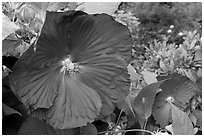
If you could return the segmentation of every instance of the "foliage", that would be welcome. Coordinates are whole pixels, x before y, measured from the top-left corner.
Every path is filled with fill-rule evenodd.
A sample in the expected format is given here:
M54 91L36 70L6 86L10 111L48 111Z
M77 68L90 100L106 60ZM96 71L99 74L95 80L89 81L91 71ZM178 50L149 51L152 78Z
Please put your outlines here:
M131 3L123 3L122 7L120 8L130 12L139 19L140 24L139 27L139 32L137 42L139 44L146 44L150 43L156 39L163 41L163 37L164 35L169 36L168 44L169 43L174 43L172 42L181 43L182 41L182 37L181 37L177 34L185 30L187 31L191 31L198 30L200 34L201 32L201 24L202 18L201 20L202 12L202 4L199 2L145 2L138 2L133 3L129 2ZM173 29L169 27L173 25ZM170 30L170 32L167 31Z
M174 72L177 72L182 74L188 77L195 82L200 75L201 77L200 72L202 67L201 62L202 61L201 56L202 47L201 46L200 35L195 31L193 32L184 32L185 36L184 37L184 42L179 45L174 44L176 43L171 44L167 44L167 41L159 42L155 40L154 43L149 46L145 46L146 50L145 54L146 58L146 61L145 59L141 60L136 56L137 61L136 59L135 65L140 72L144 69L148 69L150 71L154 70L156 74L163 75L170 74ZM142 61L142 63L140 62L138 61ZM142 64L144 65L139 65Z
M115 135L130 134L175 135L180 134L185 135L202 134L202 67L201 16L201 4L197 2L192 2L188 3L182 2L130 3L119 3L53 2L35 3L37 2L2 2L3 18L3 35L2 39L3 59L3 81L2 85L3 119L2 128L3 134L64 134L98 134ZM72 41L67 48L74 57L62 60L61 65L64 65L64 70L58 71L56 61L65 56L66 51L62 42ZM75 77L73 69L79 64L84 66L79 69L81 78ZM62 92L51 94L56 92L40 92L44 90L55 91L72 91L67 93L68 97ZM74 79L65 77L67 71L72 71ZM64 120L60 118L65 110L66 114L73 113ZM106 13L110 15L89 15L80 11L84 11L89 14L102 13ZM64 37L65 32L69 32L68 37ZM129 38L130 34L133 42L131 44ZM64 31L71 26L72 30ZM90 48L87 43L93 43ZM105 56L100 54L109 53ZM28 92L28 89L35 92ZM68 20L64 20L66 15ZM89 109L84 109L86 105ZM48 75L47 80L44 76ZM91 21L94 22L91 27ZM12 60L13 56L17 57ZM97 33L93 32L97 29ZM81 122L80 120L88 120Z

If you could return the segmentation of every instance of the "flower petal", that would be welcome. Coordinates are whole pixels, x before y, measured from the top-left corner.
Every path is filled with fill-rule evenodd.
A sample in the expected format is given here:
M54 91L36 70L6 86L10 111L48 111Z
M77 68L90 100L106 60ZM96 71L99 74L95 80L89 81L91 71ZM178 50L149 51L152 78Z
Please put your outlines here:
M123 58L129 63L131 56L131 51L132 45L131 41L130 32L127 27L115 21L112 17L105 14L99 14L95 15L91 15L81 16L75 19L74 20L72 24L72 30L70 35L72 48L71 46L71 53L70 53L74 61L78 62L83 61L87 59L93 58L100 55L105 54L115 54L119 55Z
M78 12L74 11L70 11L68 12L61 12L63 13L55 12L47 12L46 17L46 19L44 25L42 29L41 35L38 40L36 47L36 51L34 56L30 62L30 66L33 67L39 67L50 66L53 62L57 62L68 55L70 48L70 39L68 39L68 36L70 32L71 24L74 18L78 18L77 17L82 15L86 15L86 13L79 11Z
M79 71L81 75L80 77L80 81L81 81L90 87L91 87L99 92L99 94L103 94L109 97L112 101L116 102L120 102L128 93L130 85L129 75L128 75L125 61L121 58L116 56L106 55L102 55L97 57L88 59L79 65L80 66Z
M65 77L61 79L59 89L58 96L55 102L53 107L52 107L48 110L48 114L46 118L47 121L55 128L63 129L77 127L84 126L89 122L93 122L95 117L96 118L100 111L102 104L100 97L96 91L82 83L73 75L71 75L72 78Z
M127 94L129 90L130 84L129 76L127 72L127 62L129 62L131 55L130 35L128 29L115 21L109 16L104 14L100 15L88 15L83 12L70 11L62 13L48 12L44 26L43 26L41 35L35 46L36 50L33 45L23 54L17 62L10 77L13 89L16 94L26 106L30 108L34 115L39 118L44 119L55 128L63 129L83 126L92 121L100 114L102 115L111 113L112 112L105 113L107 106L110 106L112 111L113 104L122 100ZM62 62L70 56L70 62L76 64L78 68L76 72L70 72Z

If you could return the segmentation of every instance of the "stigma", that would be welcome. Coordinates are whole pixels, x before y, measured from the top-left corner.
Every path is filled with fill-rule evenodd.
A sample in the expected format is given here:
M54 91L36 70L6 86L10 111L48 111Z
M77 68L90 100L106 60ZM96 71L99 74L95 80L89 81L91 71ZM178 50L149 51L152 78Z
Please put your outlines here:
M62 63L62 69L60 70L68 72L69 73L74 73L78 71L78 65L77 64L72 62L70 58L70 56L68 56L68 57L64 59L61 63Z

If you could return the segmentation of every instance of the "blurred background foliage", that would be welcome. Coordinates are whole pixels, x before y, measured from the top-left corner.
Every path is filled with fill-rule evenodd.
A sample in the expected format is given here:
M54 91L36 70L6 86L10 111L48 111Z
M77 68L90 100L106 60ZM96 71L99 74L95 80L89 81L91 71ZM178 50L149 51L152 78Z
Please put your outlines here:
M183 70L184 71L190 69L194 72L195 71L201 75L202 45L201 39L202 33L202 4L198 2L132 2L126 3L121 3L116 13L117 17L125 23L132 32L132 37L134 42L133 47L133 58L132 62L134 67L137 71L141 72L145 69L155 72L160 75L169 73L178 72L184 74ZM189 74L190 76L195 75L193 74Z
M127 3L122 3L119 8L120 10L124 10L126 12L131 12L134 16L138 18L140 23L139 28L138 40L137 42L141 44L147 44L154 41L154 39L163 40L163 35L168 36L169 38L167 43L171 43L175 42L179 44L183 41L179 38L178 34L184 30L188 31L192 31L197 30L201 35L202 11L202 4L198 2L141 2L133 3L129 2ZM170 31L167 30L172 30Z

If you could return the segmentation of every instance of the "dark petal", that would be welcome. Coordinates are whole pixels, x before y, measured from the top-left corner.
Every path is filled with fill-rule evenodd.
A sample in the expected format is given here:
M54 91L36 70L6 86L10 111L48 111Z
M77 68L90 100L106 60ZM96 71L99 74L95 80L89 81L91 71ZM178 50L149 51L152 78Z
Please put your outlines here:
M125 61L121 57L113 55L102 55L97 57L88 59L81 64L80 64L78 77L80 77L80 81L91 87L96 90L99 94L103 94L111 99L115 103L119 102L125 98L129 91L130 83L129 76L127 72L127 67Z
M61 76L60 83L58 91L58 95L53 106L48 110L44 110L43 115L41 112L43 111L39 111L34 114L41 118L46 120L52 127L60 129L65 129L69 128L85 126L88 122L92 122L99 114L101 109L102 103L100 97L97 92L79 81L75 76L70 75L72 78Z
M42 67L45 65L49 66L54 62L58 61L69 54L70 42L69 36L70 34L71 24L74 18L78 18L77 17L82 15L86 15L86 13L79 11L68 11L66 12L47 12L46 17L46 19L36 46L37 48L34 56L31 61L30 65L34 67Z
M55 129L53 128L47 123L34 117L29 117L22 125L19 130L18 133L18 135L75 135L80 133L79 129L75 128L71 129L63 129L65 130Z
M70 35L71 41L71 57L72 57L74 61L79 62L92 58L94 58L103 54L115 55L116 54L120 56L125 59L128 63L131 57L131 50L132 46L130 32L127 27L115 21L111 16L104 14L100 14L98 15L93 15L81 16L77 18L75 18L72 24L72 30Z
M87 126L84 126L80 128L80 135L97 135L97 130L95 126L91 123L88 123Z
M115 106L109 97L108 97L103 94L100 94L99 92L102 102L102 107L100 113L100 115L95 119L98 120L102 120L111 114L112 114L115 108Z
M115 106L112 104L119 102L125 98L129 92L130 84L129 76L127 72L127 68L124 59L121 58L114 55L113 56L109 55L101 55L101 56L94 58L88 59L81 64L80 65L79 70L79 74L77 74L77 77L79 77L81 82L96 90L99 94L103 103L99 118L97 119L101 119L109 115L113 112Z
M125 98L129 90L130 84L129 76L127 72L127 62L129 62L131 55L131 51L130 34L127 28L113 20L110 16L104 14L100 15L86 15L85 13L78 11L67 11L69 12L59 13L48 12L44 26L40 37L36 45L36 52L32 45L20 58L14 67L13 73L10 77L12 87L15 93L27 107L31 108L34 114L39 118L45 119L52 126L60 129L78 127L86 125L88 122L92 122L99 114L99 113L104 115L109 105L112 111L113 104L119 102ZM71 57L72 61L75 61L79 68L78 72L68 73L66 69L63 68L62 62L69 54ZM109 110L107 115L112 112ZM104 105L102 106L102 101Z

